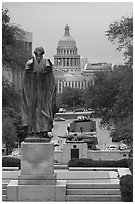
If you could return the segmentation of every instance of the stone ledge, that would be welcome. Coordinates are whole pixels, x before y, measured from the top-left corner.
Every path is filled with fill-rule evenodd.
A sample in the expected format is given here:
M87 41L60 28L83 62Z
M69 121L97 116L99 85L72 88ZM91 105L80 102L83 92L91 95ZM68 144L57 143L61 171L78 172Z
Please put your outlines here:
M55 172L54 174L50 175L19 175L18 178L18 185L55 185L56 183L56 176L57 176Z

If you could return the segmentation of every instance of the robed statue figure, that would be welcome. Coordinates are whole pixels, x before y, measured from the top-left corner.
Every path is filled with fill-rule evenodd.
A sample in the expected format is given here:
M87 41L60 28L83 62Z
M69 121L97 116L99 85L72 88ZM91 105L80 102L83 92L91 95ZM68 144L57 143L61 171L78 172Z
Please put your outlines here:
M22 124L26 127L28 127L28 135L33 137L46 138L44 137L49 138L48 133L48 131L51 131L53 127L53 120L55 105L56 94L56 90L55 79L53 73L52 64L50 60L48 59L43 58L44 50L42 47L37 47L34 52L34 54L33 58L26 63L26 67L23 78L22 89Z

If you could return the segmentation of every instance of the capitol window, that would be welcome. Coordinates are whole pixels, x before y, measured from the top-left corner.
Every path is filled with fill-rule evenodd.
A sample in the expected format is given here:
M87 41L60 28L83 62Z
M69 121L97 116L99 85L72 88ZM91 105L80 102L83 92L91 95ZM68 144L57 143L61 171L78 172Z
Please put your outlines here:
M67 66L69 66L69 59L67 57Z

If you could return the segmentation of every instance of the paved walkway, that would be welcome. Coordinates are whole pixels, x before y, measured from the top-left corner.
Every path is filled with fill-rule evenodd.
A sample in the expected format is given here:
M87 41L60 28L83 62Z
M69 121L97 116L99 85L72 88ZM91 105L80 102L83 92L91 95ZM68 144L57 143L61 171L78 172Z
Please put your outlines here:
M60 180L68 180L68 182L70 182L74 181L75 183L77 182L81 183L85 181L87 183L118 183L119 181L118 177L118 173L115 171L76 171L60 170L55 170L55 171L57 174L57 179Z

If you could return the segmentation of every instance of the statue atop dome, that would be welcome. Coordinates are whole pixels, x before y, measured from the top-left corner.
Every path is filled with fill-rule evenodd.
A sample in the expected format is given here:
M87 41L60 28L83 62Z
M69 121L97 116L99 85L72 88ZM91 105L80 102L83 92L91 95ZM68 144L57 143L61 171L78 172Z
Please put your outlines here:
M69 25L67 23L65 27L65 32L64 36L70 36L69 31Z

